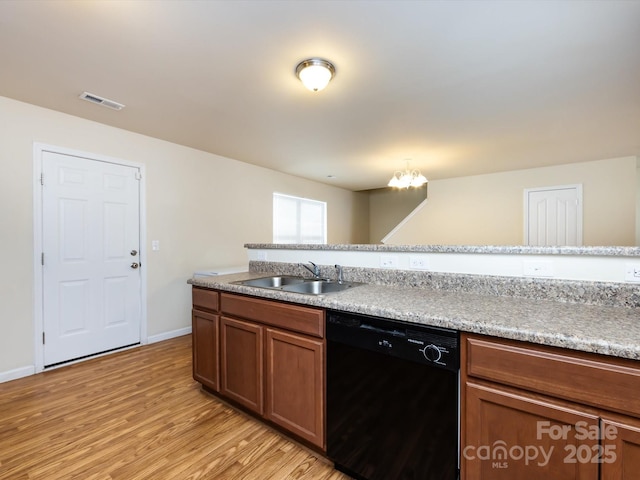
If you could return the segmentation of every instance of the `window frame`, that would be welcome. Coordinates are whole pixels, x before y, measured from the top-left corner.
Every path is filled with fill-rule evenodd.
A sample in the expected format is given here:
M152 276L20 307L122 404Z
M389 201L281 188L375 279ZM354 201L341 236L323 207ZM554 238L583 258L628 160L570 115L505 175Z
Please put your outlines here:
M272 199L272 212L273 220L272 237L273 243L288 244L326 244L327 240L327 202L278 192L273 192ZM295 237L293 241L281 240L287 236L277 231L282 222L278 218L278 214L277 205L278 199L293 201L295 204L296 213L295 226ZM309 206L321 207L322 225L322 240L317 242L320 232L305 235L302 229L303 225L301 213L305 204Z

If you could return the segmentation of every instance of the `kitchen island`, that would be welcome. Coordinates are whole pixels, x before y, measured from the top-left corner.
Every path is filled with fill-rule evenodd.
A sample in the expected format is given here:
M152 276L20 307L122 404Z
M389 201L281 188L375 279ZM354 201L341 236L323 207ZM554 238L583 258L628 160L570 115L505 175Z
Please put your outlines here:
M557 478L631 479L640 460L640 402L636 399L640 386L640 297L638 285L632 283L530 278L355 267L343 267L345 280L365 283L338 293L316 296L241 285L239 281L273 275L305 275L305 270L297 263L252 260L248 272L217 277L191 279L194 290L208 289L227 295L316 309L349 312L460 331L460 463L462 479ZM522 460L514 449L536 448L536 453L551 452L544 464ZM478 453L496 446L506 448L506 459L498 448L498 458ZM334 277L334 265L320 265L322 277ZM623 250L619 254L636 256L636 250ZM590 430L592 435L579 435ZM609 438L600 434L609 431Z

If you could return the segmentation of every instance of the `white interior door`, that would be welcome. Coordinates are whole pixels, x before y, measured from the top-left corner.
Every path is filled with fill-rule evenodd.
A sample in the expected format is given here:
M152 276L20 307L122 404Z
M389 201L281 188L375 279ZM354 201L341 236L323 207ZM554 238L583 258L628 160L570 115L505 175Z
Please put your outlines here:
M140 176L138 168L52 152L43 152L42 161L43 183L42 189L43 297L44 367L138 343L141 337L141 307L140 242Z
M582 185L569 185L569 186L551 187L525 190L525 244L531 246L582 246Z

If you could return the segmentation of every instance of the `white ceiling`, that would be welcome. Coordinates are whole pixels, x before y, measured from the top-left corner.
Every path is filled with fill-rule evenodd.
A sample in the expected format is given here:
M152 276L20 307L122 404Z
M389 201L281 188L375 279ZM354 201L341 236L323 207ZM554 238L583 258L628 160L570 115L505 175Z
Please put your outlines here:
M405 159L432 179L640 154L640 1L192 1L0 1L0 95L265 167L354 190L383 187L395 169L404 168ZM293 73L298 61L314 56L326 58L336 65L337 75L325 90L316 94L304 89ZM119 113L77 99L84 90L127 105Z

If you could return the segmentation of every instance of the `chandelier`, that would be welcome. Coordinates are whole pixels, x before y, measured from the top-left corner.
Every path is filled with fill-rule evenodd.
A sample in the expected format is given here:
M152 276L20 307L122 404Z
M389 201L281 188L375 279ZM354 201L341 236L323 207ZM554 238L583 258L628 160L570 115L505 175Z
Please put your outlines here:
M427 178L418 170L409 170L409 161L407 161L407 168L403 171L396 171L390 180L388 184L389 187L393 187L401 189L407 189L411 187L417 188L422 186L428 182Z

